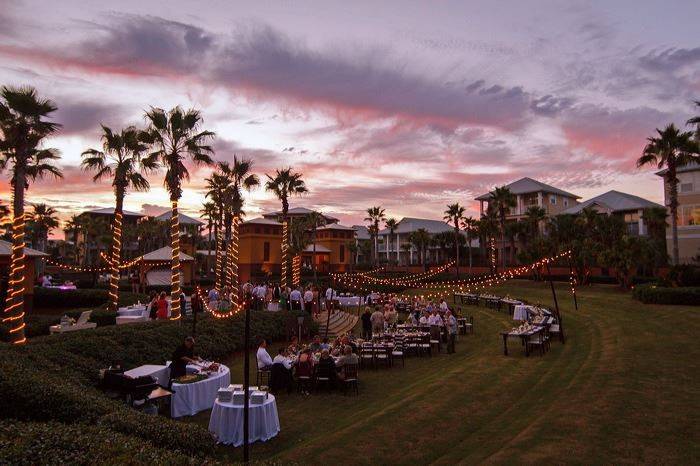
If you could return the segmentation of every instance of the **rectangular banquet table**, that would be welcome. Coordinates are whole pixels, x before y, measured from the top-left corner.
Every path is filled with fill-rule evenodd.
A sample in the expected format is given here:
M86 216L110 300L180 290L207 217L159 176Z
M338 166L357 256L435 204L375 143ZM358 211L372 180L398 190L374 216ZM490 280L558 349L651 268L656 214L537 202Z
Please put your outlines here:
M209 429L216 437L219 443L237 447L243 445L243 425L244 409L243 405L236 405L232 403L222 402L216 399L210 416ZM267 399L260 405L249 405L249 442L266 441L276 436L280 432L280 427L275 396L269 393Z
M521 340L521 344L525 347L525 355L529 357L529 350L528 346L526 342L529 337L537 334L543 331L543 327L537 326L531 330L527 332L520 333L516 333L511 331L507 332L501 332L503 340L504 348L504 355L508 357L508 353L507 342L508 338L518 338Z
M528 319L529 313L533 306L525 305L515 305L513 313L513 319L519 321L527 321Z
M340 306L357 306L361 304L361 297L357 296L352 296L346 297L340 296L336 298Z
M175 418L194 415L201 411L212 408L217 397L217 393L220 388L224 388L230 386L230 371L228 367L220 365L219 372L211 375L206 379L197 382L185 384L172 383L172 388L173 394L171 402L171 417Z
M167 388L169 382L170 374L170 370L168 366L164 365L143 365L124 372L125 375L135 378L143 376L153 376L158 384Z
M118 309L117 314L124 317L129 316L142 316L146 309L146 305L133 305L135 306L123 307Z

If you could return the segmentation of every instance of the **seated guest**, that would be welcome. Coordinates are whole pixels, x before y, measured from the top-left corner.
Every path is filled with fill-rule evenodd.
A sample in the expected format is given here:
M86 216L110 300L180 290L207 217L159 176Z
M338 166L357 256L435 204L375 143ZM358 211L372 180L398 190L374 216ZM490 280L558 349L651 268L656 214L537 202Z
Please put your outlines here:
M448 306L445 300L443 298L440 303L439 308L441 312L445 312L445 311L449 310Z
M291 371L292 363L285 348L281 348L278 350L278 354L273 360L273 364L281 364L287 369Z
M429 324L428 321L428 317L426 313L424 311L421 316L419 320L419 324L424 326Z
M313 376L314 366L314 361L312 355L311 350L307 348L301 352L296 364L296 375L298 380L306 379L306 384L302 383L300 386L303 394L308 395L309 393L307 389Z
M200 360L200 358L194 355L194 347L195 341L193 337L189 336L185 338L184 343L177 348L173 354L170 366L170 374L171 380L186 375L186 367L188 363L193 363Z
M298 339L296 336L292 336L290 343L288 347L288 352L295 355L299 352L300 348L298 343Z
M312 352L317 352L322 350L322 345L321 340L319 335L315 335L312 342L309 346Z
M317 377L328 377L332 384L337 377L336 365L334 359L330 355L328 350L325 349L321 351L321 355L316 368L316 373Z
M320 346L321 350L323 350L325 349L330 351L331 347L330 343L329 345L329 340L326 336L324 339L323 337L323 341Z
M359 364L359 359L357 355L353 353L351 346L345 346L343 350L343 355L339 358L335 364L338 369L342 368L346 364Z
M265 339L261 339L257 353L257 362L258 370L269 370L271 365L272 367L273 361L266 349L267 345L267 341Z

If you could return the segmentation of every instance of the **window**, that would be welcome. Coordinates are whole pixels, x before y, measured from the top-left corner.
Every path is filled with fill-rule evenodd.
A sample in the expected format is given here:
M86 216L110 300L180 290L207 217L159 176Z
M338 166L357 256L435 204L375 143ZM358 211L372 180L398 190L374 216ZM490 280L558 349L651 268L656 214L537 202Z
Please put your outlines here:
M263 255L263 262L269 262L270 260L270 243L268 242L264 242Z
M260 234L260 230L261 231L259 227L255 227L255 234Z
M700 204L695 205L682 206L679 210L679 226L687 226L700 225Z
M556 196L552 195L551 197L550 195L550 204L555 205L556 205Z
M683 193L689 193L693 191L693 183L681 183L680 188L680 192Z
M344 263L345 261L345 245L341 244L340 246L339 255L340 263Z
M563 201L563 205L564 207L568 207L569 204L568 199L565 198Z

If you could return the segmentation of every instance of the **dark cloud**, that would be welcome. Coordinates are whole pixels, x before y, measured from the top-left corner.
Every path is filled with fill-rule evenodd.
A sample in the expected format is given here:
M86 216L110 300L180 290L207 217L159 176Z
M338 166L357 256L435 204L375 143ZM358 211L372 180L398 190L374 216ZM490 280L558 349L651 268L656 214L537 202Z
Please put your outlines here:
M99 125L104 124L118 130L118 128L128 125L126 109L117 104L79 101L72 102L60 99L56 102L59 109L54 114L54 120L62 125L61 133L70 135L89 131L94 132L99 132Z
M642 67L654 71L670 72L686 66L700 65L700 47L690 49L684 48L668 48L660 51L656 50L650 52L640 58L639 61Z
M574 102L573 98L563 97L556 97L549 94L532 100L531 107L536 114L547 116L555 116L563 110L570 108Z

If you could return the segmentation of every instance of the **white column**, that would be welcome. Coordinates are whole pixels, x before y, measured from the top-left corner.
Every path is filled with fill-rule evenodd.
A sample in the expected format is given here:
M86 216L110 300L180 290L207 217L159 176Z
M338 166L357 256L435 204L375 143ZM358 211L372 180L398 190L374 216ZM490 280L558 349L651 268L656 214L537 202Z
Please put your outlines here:
M542 192L538 192L538 205L539 207L543 207L543 194Z
M639 209L641 210L638 210L639 219L638 223L639 231L639 235L642 236L646 235L645 226L643 218L643 210Z
M410 252L410 258L409 265L413 265L413 247L411 247Z
M399 233L396 233L396 237L395 239L396 245L395 243L396 255L397 265L399 264L400 256L400 238Z
M523 213L523 206L522 202L523 198L522 195L517 195L517 213L518 215L522 215Z

